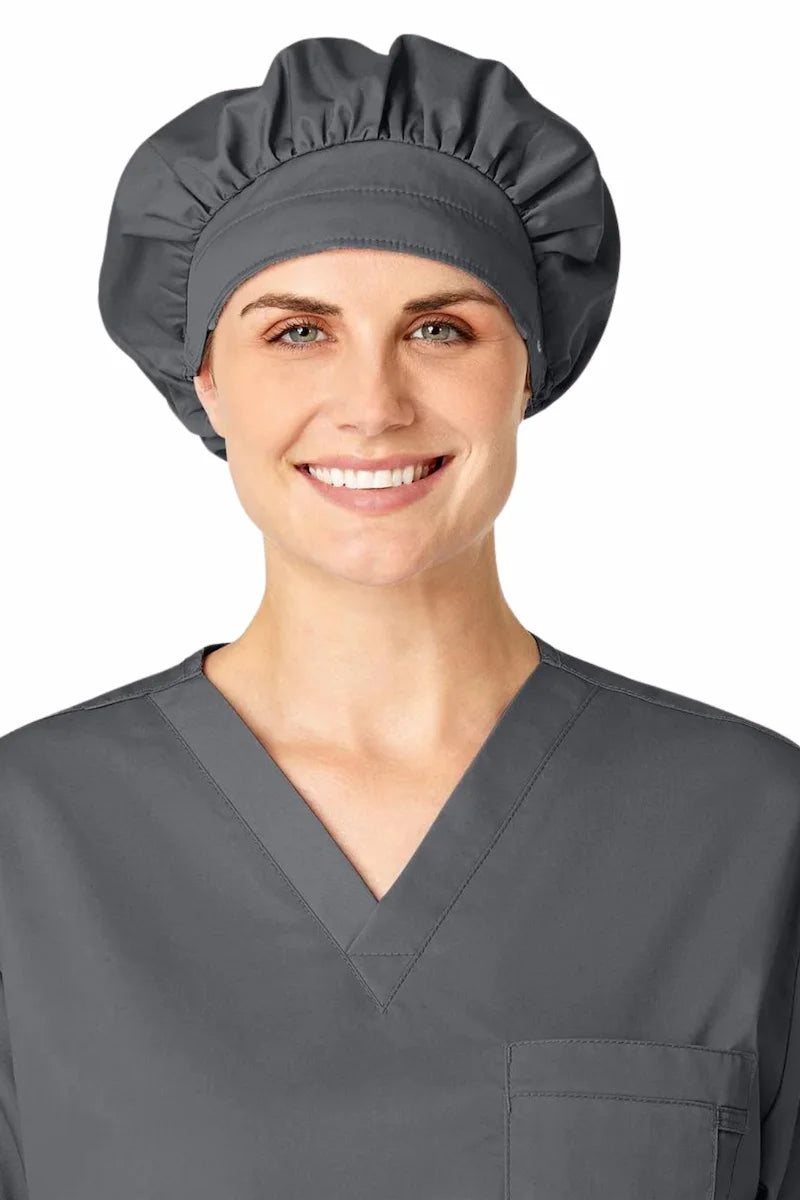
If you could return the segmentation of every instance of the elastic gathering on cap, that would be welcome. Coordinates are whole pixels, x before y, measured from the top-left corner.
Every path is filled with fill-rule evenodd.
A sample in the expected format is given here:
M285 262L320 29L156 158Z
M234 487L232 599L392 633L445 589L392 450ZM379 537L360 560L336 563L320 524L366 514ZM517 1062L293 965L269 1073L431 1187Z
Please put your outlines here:
M610 314L619 270L619 232L611 198L591 148L576 128L537 102L504 64L476 57L415 34L402 34L384 56L348 38L308 38L288 46L275 57L261 86L218 93L196 103L146 139L127 162L114 195L99 283L99 305L106 330L166 398L175 415L218 457L226 458L224 442L213 430L193 386L207 340L228 298L243 281L274 263L325 250L362 247L414 254L458 267L487 285L505 305L527 347L532 393L524 417L543 410L576 381L596 348Z

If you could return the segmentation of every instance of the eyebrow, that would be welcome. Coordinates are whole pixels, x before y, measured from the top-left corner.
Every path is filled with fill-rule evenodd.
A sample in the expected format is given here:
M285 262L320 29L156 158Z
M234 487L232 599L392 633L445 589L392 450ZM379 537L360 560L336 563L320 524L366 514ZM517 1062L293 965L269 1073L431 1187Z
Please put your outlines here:
M255 309L271 308L299 310L320 315L342 316L344 311L339 306L311 297L285 292L265 294L245 305L240 314L241 318ZM414 313L470 301L475 301L499 308L500 304L496 297L469 287L461 289L435 292L409 301L403 305L402 312Z

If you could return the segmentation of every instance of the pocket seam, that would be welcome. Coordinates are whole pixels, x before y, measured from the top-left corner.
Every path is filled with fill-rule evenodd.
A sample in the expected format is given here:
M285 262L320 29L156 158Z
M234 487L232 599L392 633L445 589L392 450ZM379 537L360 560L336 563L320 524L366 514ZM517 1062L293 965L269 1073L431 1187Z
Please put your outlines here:
M732 1132L747 1133L750 1127L750 1105L754 1082L757 1076L759 1056L756 1051L733 1048L729 1049L688 1042L677 1042L646 1039L589 1037L575 1037L561 1038L544 1038L522 1039L503 1042L504 1054L506 1062L505 1079L506 1093L508 1097L522 1093L512 1091L512 1084L514 1068L514 1051L516 1047L556 1045L612 1045L647 1047L659 1049L672 1049L703 1053L729 1059L736 1058L748 1065L747 1095L744 1105L720 1104L721 1112L730 1116L731 1126L722 1126ZM742 1112L744 1117L743 1125L740 1119Z
M692 1107L698 1107L711 1110L718 1110L719 1106L712 1101L673 1098L611 1092L573 1091L534 1089L535 1090L514 1091L509 1094L512 1099L529 1096L586 1099L594 1099L628 1101L643 1103L668 1104Z
M738 1055L747 1059L755 1060L756 1052L738 1049L725 1049L683 1042L679 1043L651 1040L616 1038L591 1038L573 1037L571 1038L555 1038L525 1039L504 1043L508 1050L516 1046L529 1045L582 1043L583 1044L615 1044L660 1047L669 1047L679 1049L690 1049L718 1055Z

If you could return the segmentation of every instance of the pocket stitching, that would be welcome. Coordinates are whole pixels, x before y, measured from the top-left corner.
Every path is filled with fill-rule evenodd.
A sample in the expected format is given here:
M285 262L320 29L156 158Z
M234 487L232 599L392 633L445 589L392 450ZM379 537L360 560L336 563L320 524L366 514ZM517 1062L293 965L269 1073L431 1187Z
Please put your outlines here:
M737 1055L754 1061L756 1057L756 1052L738 1049L724 1049L688 1043L679 1043L650 1040L615 1038L588 1038L574 1037L572 1038L555 1038L525 1039L504 1043L510 1054L510 1049L515 1046L529 1045L554 1044L560 1043L565 1044L577 1043L590 1044L617 1044L662 1047L670 1047L680 1049L689 1049L711 1054L728 1055Z
M648 1096L613 1092L571 1091L540 1089L536 1090L514 1091L510 1093L510 1098L529 1096L588 1099L631 1101L641 1103L671 1104L692 1107L698 1107L711 1110L718 1110L719 1106L712 1101L685 1099L675 1099L667 1097Z

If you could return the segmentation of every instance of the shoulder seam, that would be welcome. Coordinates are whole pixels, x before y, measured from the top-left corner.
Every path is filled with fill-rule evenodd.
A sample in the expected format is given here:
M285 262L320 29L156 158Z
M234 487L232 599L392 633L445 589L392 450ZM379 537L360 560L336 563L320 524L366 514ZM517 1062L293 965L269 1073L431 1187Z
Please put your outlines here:
M187 665L183 672L178 676L172 679L167 683L145 687L138 691L126 693L125 695L107 699L100 699L95 702L88 701L63 708L47 715L44 719L76 711L83 711L110 706L130 700L147 696L168 689L173 686L184 681L192 675L192 671Z
M620 692L647 703L697 716L709 720L724 721L749 727L793 748L800 750L800 745L788 737L778 732L749 719L731 714L718 714L706 713L645 695L633 689L606 683L566 665L559 655L557 667L605 690Z

